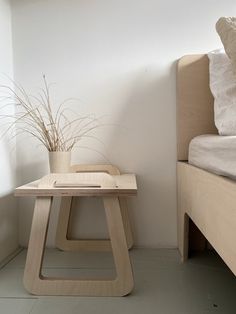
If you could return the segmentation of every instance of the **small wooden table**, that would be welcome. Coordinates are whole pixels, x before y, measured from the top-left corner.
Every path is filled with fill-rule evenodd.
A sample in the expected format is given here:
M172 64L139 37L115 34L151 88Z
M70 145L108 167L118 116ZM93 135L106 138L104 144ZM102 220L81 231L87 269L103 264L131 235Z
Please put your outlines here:
M69 295L92 296L123 296L128 294L132 291L134 283L132 271L119 202L118 196L133 196L137 194L136 176L132 174L118 175L113 176L105 173L67 173L65 174L50 174L37 181L16 188L15 192L15 196L35 196L36 198L28 250L24 275L24 283L25 287L30 293L38 295ZM58 196L62 197L81 196L98 196L103 198L103 200L114 259L116 271L116 278L112 280L107 279L101 280L94 279L84 280L76 279L44 277L41 272L49 219L53 197Z

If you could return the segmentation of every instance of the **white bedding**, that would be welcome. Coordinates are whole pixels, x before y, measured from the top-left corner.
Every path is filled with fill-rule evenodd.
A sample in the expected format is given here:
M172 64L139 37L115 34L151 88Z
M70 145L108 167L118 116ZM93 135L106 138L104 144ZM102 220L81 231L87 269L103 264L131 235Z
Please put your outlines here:
M233 71L232 62L225 53L223 49L218 49L208 53L209 60L210 88L212 93L214 97L214 112L215 124L217 128L220 135L236 135L236 77Z
M236 136L205 135L195 137L190 143L189 148L189 158L188 160L190 164L214 173L220 175L226 176L236 180Z

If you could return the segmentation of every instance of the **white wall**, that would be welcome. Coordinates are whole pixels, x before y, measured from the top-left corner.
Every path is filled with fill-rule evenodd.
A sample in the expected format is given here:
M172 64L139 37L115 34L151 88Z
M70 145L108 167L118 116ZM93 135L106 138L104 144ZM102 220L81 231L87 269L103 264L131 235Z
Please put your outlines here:
M15 141L9 141L8 137L2 138L1 136L0 141L0 215L0 261L1 261L15 250L18 246L18 218L16 201L13 195L13 190L16 184L16 177L15 173L16 169L16 158ZM13 67L12 44L11 21L11 10L9 0L0 0L0 84L9 83L8 79L6 79L6 74L13 79ZM6 107L4 110L6 114L14 114L14 109L10 107ZM2 134L3 130L0 124L0 133ZM3 104L1 100L1 108Z
M99 115L108 115L106 121L120 126L106 127L98 133L105 146L94 144L94 148L106 155L110 162L117 165L124 171L137 173L139 190L138 197L131 201L131 211L137 245L152 247L176 247L176 184L175 163L176 159L175 90L175 72L176 60L184 54L203 53L220 46L214 27L216 20L222 15L236 15L236 0L215 1L211 0L190 1L186 0L173 1L163 0L95 0L91 1L73 0L14 0L13 5L13 23L15 78L30 90L35 90L41 83L41 74L45 73L50 81L56 82L55 93L58 101L68 97L78 97L81 101L76 106L82 112L93 112ZM37 178L48 171L46 151L26 140L18 143L17 149L18 167L22 182ZM23 245L27 244L32 211L32 203L25 200L21 203L20 240ZM92 231L96 234L104 234L102 222L96 210L85 217L86 221L77 228L86 233ZM74 161L78 163L93 162L104 162L103 158L93 151L78 150L74 154ZM54 215L48 243L53 244L55 217ZM77 215L73 222L75 228L79 224ZM73 233L78 236L78 230Z

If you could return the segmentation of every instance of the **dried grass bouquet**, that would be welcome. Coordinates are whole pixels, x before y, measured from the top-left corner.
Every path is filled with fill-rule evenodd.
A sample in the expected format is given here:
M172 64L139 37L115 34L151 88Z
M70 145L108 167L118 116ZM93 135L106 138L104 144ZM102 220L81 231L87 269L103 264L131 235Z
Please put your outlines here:
M5 85L0 85L1 96L0 101L4 103L0 108L0 119L5 121L5 127L3 135L12 131L12 136L16 136L23 133L27 133L35 138L44 145L49 152L62 152L71 151L82 138L89 137L93 137L91 134L93 130L100 126L98 119L90 115L84 116L80 116L69 108L67 104L70 99L65 100L58 106L56 110L52 103L50 92L50 87L44 75L43 77L44 85L37 96L31 95L28 94L23 87L13 82L13 87ZM6 114L3 109L7 106L15 106L15 114Z

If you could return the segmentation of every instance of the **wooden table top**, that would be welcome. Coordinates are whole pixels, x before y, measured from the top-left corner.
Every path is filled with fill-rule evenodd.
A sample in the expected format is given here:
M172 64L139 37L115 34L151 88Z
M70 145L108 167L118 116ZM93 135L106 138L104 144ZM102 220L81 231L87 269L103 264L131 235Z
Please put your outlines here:
M137 194L137 187L136 178L134 174L111 175L103 173L69 173L65 174L49 174L41 179L21 186L15 189L15 196L123 196L133 196Z

